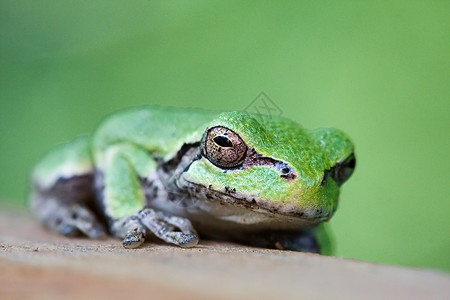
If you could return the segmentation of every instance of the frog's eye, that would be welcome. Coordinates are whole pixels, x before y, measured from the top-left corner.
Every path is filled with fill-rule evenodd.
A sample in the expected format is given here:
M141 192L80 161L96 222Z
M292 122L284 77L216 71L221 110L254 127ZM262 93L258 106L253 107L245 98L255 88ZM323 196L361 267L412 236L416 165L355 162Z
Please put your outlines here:
M225 127L217 126L209 129L206 136L204 148L206 157L215 165L219 167L230 168L235 167L242 163L247 149L247 145L238 134Z
M338 186L342 185L352 174L355 168L356 163L356 159L353 153L343 161L339 163L337 163L334 167L329 170L329 176L336 182Z

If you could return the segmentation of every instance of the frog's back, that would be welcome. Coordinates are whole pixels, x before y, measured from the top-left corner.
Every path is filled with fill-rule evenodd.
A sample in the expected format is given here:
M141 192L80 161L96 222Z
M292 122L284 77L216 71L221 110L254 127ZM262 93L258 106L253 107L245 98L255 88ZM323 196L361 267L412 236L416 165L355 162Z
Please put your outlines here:
M102 122L94 133L93 140L94 155L101 155L109 146L125 142L134 144L144 148L152 153L153 157L170 158L185 143L196 142L200 140L205 128L220 112L191 108L184 108L153 106L142 106L127 109L117 112L109 116Z

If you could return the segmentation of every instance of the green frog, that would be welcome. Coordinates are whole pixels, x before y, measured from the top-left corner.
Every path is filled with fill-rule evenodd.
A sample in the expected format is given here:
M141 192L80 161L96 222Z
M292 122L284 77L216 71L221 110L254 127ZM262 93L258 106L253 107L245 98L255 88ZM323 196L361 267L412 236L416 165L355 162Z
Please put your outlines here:
M124 248L137 248L152 234L166 242L182 247L194 247L199 241L199 237L232 240L251 245L308 252L320 252L320 243L317 238L319 225L333 216L338 204L340 187L351 175L355 167L354 145L346 134L335 128L306 129L291 120L281 117L265 117L240 111L222 112L193 109L155 106L132 107L115 113L103 120L91 136L80 136L69 142L56 146L43 157L32 171L32 190L30 194L30 207L35 216L52 230L66 236L84 235L91 238L101 238L108 233L121 239Z

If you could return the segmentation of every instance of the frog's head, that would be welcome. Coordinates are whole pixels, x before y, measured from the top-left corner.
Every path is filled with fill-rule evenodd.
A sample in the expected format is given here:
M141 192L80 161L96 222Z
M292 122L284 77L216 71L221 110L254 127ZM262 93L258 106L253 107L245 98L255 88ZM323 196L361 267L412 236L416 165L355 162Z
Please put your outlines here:
M202 187L208 197L208 191L220 200L257 211L268 211L272 213L301 218L312 223L318 223L331 217L337 207L340 186L351 176L355 166L352 141L341 131L333 128L324 128L313 130L308 130L287 119L278 117L263 118L243 112L229 112L221 114L208 125L201 142L201 155L197 160L193 161L183 175L184 179L191 184Z

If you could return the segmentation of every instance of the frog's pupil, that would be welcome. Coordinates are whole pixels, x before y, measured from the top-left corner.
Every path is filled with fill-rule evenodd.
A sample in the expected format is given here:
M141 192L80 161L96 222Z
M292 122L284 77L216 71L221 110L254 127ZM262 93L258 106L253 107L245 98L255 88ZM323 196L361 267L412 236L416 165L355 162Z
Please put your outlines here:
M213 139L215 143L222 147L232 147L233 145L229 139L223 136L218 136Z

